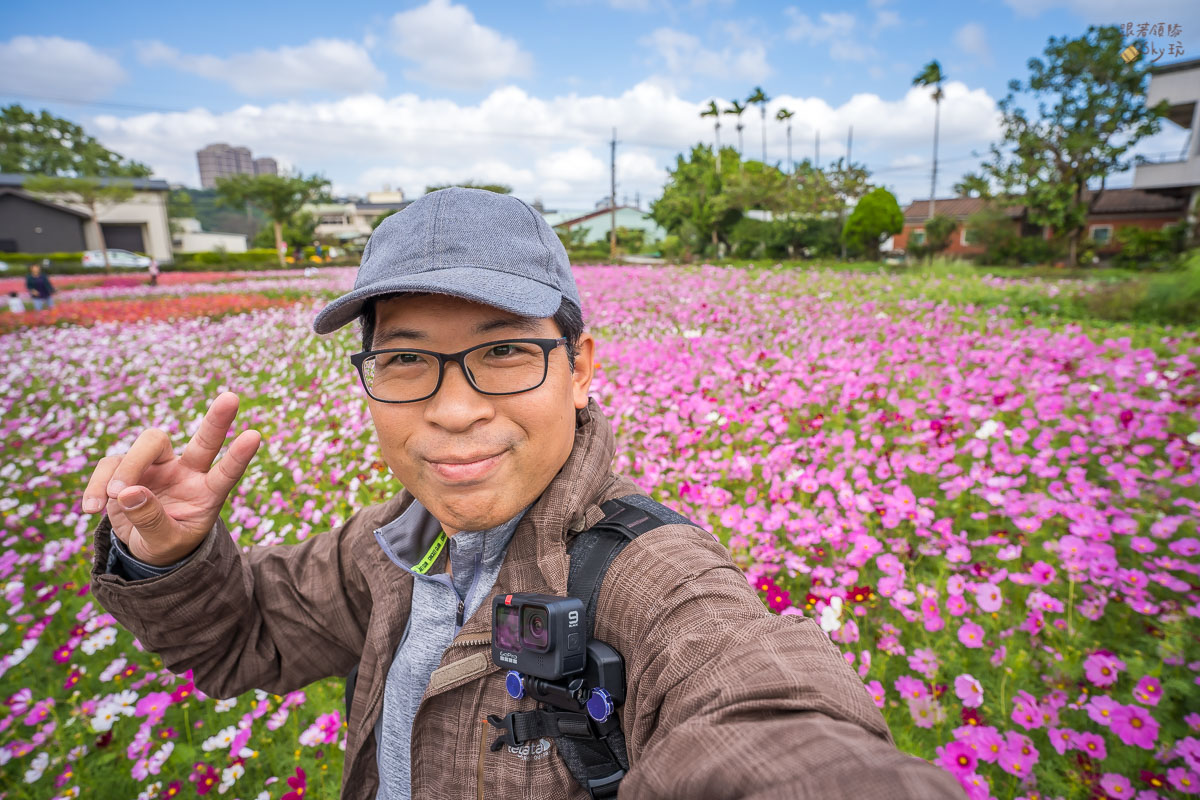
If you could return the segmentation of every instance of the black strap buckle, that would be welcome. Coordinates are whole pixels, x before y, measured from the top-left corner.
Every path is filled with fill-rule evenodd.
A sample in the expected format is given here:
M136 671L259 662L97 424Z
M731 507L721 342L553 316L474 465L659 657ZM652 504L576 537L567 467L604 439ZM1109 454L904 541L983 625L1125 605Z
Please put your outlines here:
M588 780L586 788L592 800L606 800L610 798L616 798L620 782L626 774L624 770L619 769L608 776Z
M494 727L505 731L490 744L490 751L499 751L506 743L511 747L518 747L520 742L514 729L514 718L518 712L511 712L502 719L497 715L492 714L487 717L488 723Z

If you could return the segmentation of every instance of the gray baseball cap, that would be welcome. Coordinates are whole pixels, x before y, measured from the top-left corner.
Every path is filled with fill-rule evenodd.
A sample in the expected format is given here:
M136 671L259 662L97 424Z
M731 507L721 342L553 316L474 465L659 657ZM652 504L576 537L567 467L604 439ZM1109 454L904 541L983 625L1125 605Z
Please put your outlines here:
M441 293L475 301L528 317L547 318L556 313L564 297L581 307L578 291L563 244L539 212L520 199L480 189L450 187L424 195L399 212L385 219L371 235L362 256L353 290L331 302L315 316L313 327L317 334L331 333L358 317L366 300L382 294L404 291Z

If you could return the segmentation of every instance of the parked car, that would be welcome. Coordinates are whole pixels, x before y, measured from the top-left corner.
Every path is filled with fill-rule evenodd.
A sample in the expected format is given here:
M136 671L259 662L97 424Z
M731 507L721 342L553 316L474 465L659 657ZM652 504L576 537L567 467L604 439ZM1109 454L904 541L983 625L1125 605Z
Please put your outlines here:
M131 268L149 268L151 261L150 257L120 249L107 249L109 264L114 267ZM100 268L105 267L104 252L100 250L90 250L83 253L82 261L83 267Z

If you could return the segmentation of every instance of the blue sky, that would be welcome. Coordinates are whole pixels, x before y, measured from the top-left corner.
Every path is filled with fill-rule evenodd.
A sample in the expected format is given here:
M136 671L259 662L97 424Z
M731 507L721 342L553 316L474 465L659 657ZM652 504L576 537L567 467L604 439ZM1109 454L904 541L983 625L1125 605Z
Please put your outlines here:
M42 107L80 122L109 147L150 164L168 180L197 185L194 151L213 140L241 144L305 172L323 172L340 191L357 193L390 185L416 196L427 183L476 178L508 182L526 199L541 198L551 207L588 208L608 192L609 134L617 126L619 197L655 197L676 154L713 137L712 123L697 116L709 99L744 99L757 84L768 94L768 161L785 159L786 135L773 115L780 106L793 109L793 156L811 157L819 130L822 162L844 155L848 128L854 126L854 155L904 201L928 195L934 103L910 82L923 63L937 57L949 79L943 108L938 192L941 197L998 135L996 103L1052 36L1077 36L1091 23L1162 22L1181 26L1181 34L1154 40L1165 51L1174 41L1184 56L1163 56L1160 63L1200 56L1200 4L1190 0L1007 0L995 3L868 1L846 3L655 0L549 0L505 3L450 0L398 3L294 2L286 6L214 1L199 6L156 3L18 3L5 9L7 39L0 39L0 102ZM743 117L746 155L761 157L760 114L753 108ZM1183 132L1169 127L1142 150L1159 152L1180 148ZM736 142L733 117L722 118L722 143Z

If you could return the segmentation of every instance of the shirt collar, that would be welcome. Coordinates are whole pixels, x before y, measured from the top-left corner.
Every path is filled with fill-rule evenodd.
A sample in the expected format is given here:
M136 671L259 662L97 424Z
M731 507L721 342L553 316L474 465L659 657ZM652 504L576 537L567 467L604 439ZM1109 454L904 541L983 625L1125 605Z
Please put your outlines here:
M415 497L405 511L392 521L375 530L375 536L381 547L391 560L402 568L409 570L424 557L442 529L441 524ZM474 569L474 558L479 554L481 565L485 567L497 564L502 560L508 544L528 507L504 523L482 531L463 531L450 538L448 544L452 572L456 575L467 574Z

